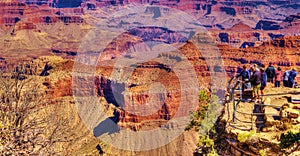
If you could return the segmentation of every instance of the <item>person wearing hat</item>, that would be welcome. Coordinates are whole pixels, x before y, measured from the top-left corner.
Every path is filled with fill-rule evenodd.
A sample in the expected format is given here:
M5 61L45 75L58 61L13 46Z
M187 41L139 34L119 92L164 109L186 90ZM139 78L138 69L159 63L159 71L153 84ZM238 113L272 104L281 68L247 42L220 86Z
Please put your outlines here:
M266 72L268 80L268 82L274 83L274 78L276 75L276 71L273 65L272 66L272 62L270 62L268 67L267 68L265 72Z
M294 87L294 82L295 78L297 75L296 69L294 66L289 74L288 83L289 81L289 87L292 88Z

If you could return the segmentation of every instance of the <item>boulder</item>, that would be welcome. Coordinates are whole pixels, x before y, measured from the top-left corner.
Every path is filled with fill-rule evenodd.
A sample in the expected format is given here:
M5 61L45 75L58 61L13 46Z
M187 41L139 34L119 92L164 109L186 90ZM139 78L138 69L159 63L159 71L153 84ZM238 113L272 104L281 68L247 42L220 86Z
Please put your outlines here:
M282 127L279 129L286 130L291 129L291 125L292 126L289 122L284 122L286 123L283 123Z
M271 100L269 97L267 98L262 102L265 104L271 104Z
M294 106L294 104L290 103L286 103L282 105L281 108L282 109L293 108Z
M276 130L277 129L273 126L271 127L266 127L262 128L262 132L271 132ZM260 138L263 139L265 138ZM261 141L261 140L260 139L260 141Z
M293 109L300 109L300 104L295 104L293 107Z
M280 111L280 115L281 119L287 118L288 116L288 111L287 113L286 109L283 109Z
M283 110L289 108L289 107L288 103L286 103L281 106L281 110Z
M293 124L299 124L300 122L300 116L297 118L292 118L290 122Z
M296 119L297 118L292 118L291 121L292 124L298 124L299 122L298 118Z
M288 114L288 118L298 118L300 113L299 112L298 110L293 109L289 108L291 109L287 109Z
M270 120L268 117L267 120L265 124L266 128L267 127L277 126L281 124L281 122L277 120Z
M292 103L288 103L289 108L293 108L294 106L294 104Z

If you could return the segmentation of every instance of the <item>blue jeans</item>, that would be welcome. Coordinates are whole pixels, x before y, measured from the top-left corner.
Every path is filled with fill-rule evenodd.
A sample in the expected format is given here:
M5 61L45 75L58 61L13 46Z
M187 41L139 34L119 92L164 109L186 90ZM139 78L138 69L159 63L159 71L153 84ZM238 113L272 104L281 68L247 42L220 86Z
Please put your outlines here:
M294 82L294 80L289 80L289 87L292 88L293 88Z
M275 87L280 87L280 81L276 81L275 83Z
M247 89L251 88L251 84L249 82L247 83L243 83L242 86L242 91L243 93L245 89Z
M289 87L289 82L286 80L283 81L284 87Z

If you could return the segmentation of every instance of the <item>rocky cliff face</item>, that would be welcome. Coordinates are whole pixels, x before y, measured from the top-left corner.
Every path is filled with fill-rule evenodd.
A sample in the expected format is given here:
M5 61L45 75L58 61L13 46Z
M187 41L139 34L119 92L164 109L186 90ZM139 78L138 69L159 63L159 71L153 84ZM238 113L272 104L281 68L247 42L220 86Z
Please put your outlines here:
M282 139L282 134L285 134L289 131L298 133L299 125L299 104L289 102L289 98L295 99L299 98L292 93L299 89L285 88L279 88L267 87L265 91L265 95L272 94L273 96L266 96L262 102L266 106L245 102L241 102L237 105L235 114L233 108L233 103L229 102L225 104L224 114L222 115L217 123L217 143L220 144L216 147L220 149L222 155L291 155L289 156L299 155L299 147L297 143L293 144L291 140L287 139ZM288 142L292 144L288 146L281 146ZM252 116L251 114L256 114L254 113L259 113ZM264 113L261 115L257 115L260 113ZM271 84L268 84L269 87ZM200 154L201 150L199 150Z
M138 130L146 127L143 127L143 123L145 124L146 121L150 123L156 120L161 120L163 121L156 126L163 125L167 121L171 119L175 114L178 108L179 99L175 99L181 94L179 92L175 93L153 93L141 90L137 84L128 84L115 82L101 76L96 78L95 83L98 96L102 96L106 99L107 103L112 104L123 109L118 109L119 115L120 124L130 128L134 128L134 130ZM128 91L133 89L137 91Z
M152 73L152 75L157 77L160 74L167 74L166 68L158 64L151 63L142 65L142 63L133 74L140 78L124 82L117 81L107 76L110 72L109 68L104 69L103 75L98 75L81 79L73 79L72 70L74 62L57 56L40 57L34 60L31 65L33 64L38 67L36 75L32 75L45 91L50 98L48 103L57 108L58 113L66 118L66 122L72 125L64 130L77 133L72 133L70 139L74 139L73 143L61 143L60 145L69 147L63 153L81 153L85 154L89 153L94 155L98 153L96 147L100 142L87 129L78 115L78 111L75 106L73 96L80 96L77 91L85 95L96 96L99 100L98 106L102 108L108 116L115 115L112 119L117 123L119 127L129 129L136 131L143 130L151 130L163 125L173 117L177 110L180 97L180 92L166 92L160 93L146 92L147 88L142 87L142 82L152 81L146 73L145 70ZM196 147L195 144L196 133L192 132L189 133L185 132L171 143L160 148L142 152L135 152L138 154L144 154L163 153L166 155L170 153L176 154L180 153L184 154L189 153ZM99 144L106 154L121 155L119 154L131 155L133 151L124 151L102 143ZM178 82L172 72L168 75L170 79L165 77L161 79L161 83L166 85L166 90L170 90L171 87L177 87ZM148 108L155 107L154 112L150 109L143 107L147 110L137 109L135 107L140 107L150 102L154 104L159 103L162 105L152 106ZM48 74L39 76L46 68ZM153 91L159 90L158 86L152 86ZM79 85L74 87L73 81L79 81L82 83L74 83ZM172 148L172 150L165 150L165 148ZM163 98L165 103L161 104ZM92 85L88 84L92 81ZM120 104L118 108L116 104ZM87 88L91 86L94 88ZM154 74L159 71L160 73ZM61 150L59 147L57 150Z
M48 89L48 94L54 97L54 104L66 97L86 95L95 96L100 99L99 106L106 108L112 107L115 116L114 120L120 127L140 131L162 126L177 115L182 100L181 83L187 83L189 77L179 80L178 76L171 66L165 64L182 65L179 72L185 73L191 69L195 70L198 85L208 89L214 85L213 76L219 81L227 81L221 74L215 76L213 72L221 72L224 67L228 76L232 76L245 64L267 64L271 61L285 70L295 65L299 66L299 37L294 35L298 33L299 20L296 8L273 1L266 2L262 1L249 2L241 1L190 1L139 1L137 3L169 6L182 10L196 17L209 31L213 37L221 56L214 56L214 50L201 51L191 41L192 33L176 32L170 29L157 27L142 27L143 23L122 21L116 24L117 28L123 26L127 27L134 26L138 27L119 35L106 46L99 60L95 75L81 79L72 79L73 61L67 61L59 57L43 58L42 55L58 55L68 59L73 59L78 55L77 51L84 37L95 25L85 23L86 20L93 20L97 22L109 14L114 14L114 6L122 7L137 1L90 1L80 3L81 7L69 8L56 8L70 5L62 1L36 1L0 2L0 24L2 28L0 34L1 53L0 58L0 69L14 68L21 61L27 61L37 58L37 73L41 73L47 61L54 68L48 71L48 75L41 78L44 87ZM158 56L141 63L137 63L124 69L117 64L120 57L130 60L136 57L134 48L138 45L150 41L158 42L174 46L180 45L180 54L171 52L150 54ZM154 20L161 17L155 7L150 7L144 14L153 15ZM208 66L208 62L212 60L224 63L224 66L216 65ZM189 101L183 104L186 110L192 109ZM129 79L122 78L121 72L131 74ZM179 64L183 61L189 62L192 67L185 64ZM185 95L196 94L196 92L188 91ZM279 30L269 30L268 26L274 27ZM73 81L78 81L80 85L74 86ZM168 149L174 148L173 144L169 144ZM163 153L170 154L162 148ZM291 28L298 31L290 32ZM79 0L73 6L78 6ZM180 148L186 147L180 143ZM212 53L208 57L203 55ZM179 142L185 139L180 137ZM268 20L276 22L264 22ZM189 99L189 95L183 98ZM174 155L178 153L171 151ZM142 53L142 57L147 57Z
M0 11L3 16L1 16L0 20L0 24L2 28L6 29L10 27L13 27L19 22L25 23L25 25L19 27L19 29L35 29L36 25L36 24L40 23L49 24L59 22L64 22L65 24L74 23L83 23L84 21L82 17L80 16L84 13L82 8L65 8L61 9L57 8L52 8L48 6L44 5L42 5L39 7L29 3L29 4L21 2L22 1L15 1L13 2L2 2L0 3L1 11Z
M220 51L222 51L222 56L225 63L225 68L226 66L228 73L232 68L231 67L241 67L245 64L251 64L255 63L259 65L263 64L268 65L269 62L273 62L276 65L281 66L285 71L291 67L299 64L298 60L298 56L299 40L299 36L293 37L286 37L278 38L268 42L264 42L261 46L238 49L231 48L227 46L220 46Z
M272 1L255 1L247 2L238 0L229 2L227 1L192 1L190 2L177 0L173 1L125 1L121 0L109 1L103 1L89 0L84 2L80 0L73 1L63 0L54 1L52 0L39 1L35 0L18 0L20 1L2 2L1 5L2 9L2 14L5 15L0 21L6 26L13 26L19 18L20 19L25 20L26 23L51 23L59 21L62 21L67 24L70 23L81 23L85 20L80 16L84 14L83 10L89 10L93 11L98 10L106 10L105 7L124 6L134 4L134 3L141 4L160 5L178 9L192 14L202 21L204 26L208 28L229 28L240 22L249 23L253 28L257 25L258 28L270 29L270 22L275 21L279 24L281 22L290 15L297 14L297 2L289 1L282 3L275 3ZM255 15L254 12L259 12L260 14ZM259 20L271 20L268 22ZM272 7L275 9L270 9ZM276 29L280 27L276 27Z
M53 96L54 101L58 102L62 98L74 95L78 96L76 88L86 95L97 96L106 100L99 106L108 107L112 106L118 117L117 123L121 127L137 131L142 130L148 130L163 125L168 121L173 118L180 104L181 96L179 82L178 78L169 66L153 61L144 62L132 67L134 69L129 80L119 80L111 76L113 72L112 66L120 56L125 55L116 51L116 58L111 58L104 60L98 60L102 63L110 64L110 66L101 66L97 67L96 75L86 79L76 80L82 82L80 86L73 86L71 73L73 66L73 61L68 61L59 57L43 58L37 59L42 61L36 63L39 73L43 69L45 62L50 61L49 64L54 68L48 71L50 75L45 77L44 86L49 89L49 94ZM267 64L271 57L274 63L282 66L286 69L298 60L298 37L286 37L279 38L271 42L266 42L260 46L249 48L237 49L227 46L219 46L220 51L225 65L225 69L228 74L234 74L238 67L244 64L253 63L263 63ZM198 77L198 83L209 86L212 70L217 70L217 67L208 67L202 53L190 41L179 49L187 57L186 59L192 64ZM232 150L233 154L240 152L244 146L249 144L245 143L236 145L237 144L228 145ZM155 59L166 59L176 61L176 55L165 53ZM251 145L254 151L261 144L267 142L264 140L255 140L255 144ZM156 108L151 114L142 114L153 110L147 108L146 105L152 102L159 105L153 105L149 108ZM158 90L164 88L159 85L155 86L148 85L154 81L164 85L165 90ZM90 88L85 88L90 86L89 82L93 83L92 93ZM121 47L125 45L126 41L122 40ZM270 142L267 147L275 147ZM229 137L236 139L237 135L233 135ZM115 68L116 72L120 69ZM152 87L153 92L149 91ZM5 59L1 59L5 63ZM288 57L289 61L286 61Z
M28 45L27 40L41 37L45 39L37 39L37 44L30 46L21 48L23 50L38 46L37 49L44 49L60 55L62 53L69 55L75 55L80 43L87 31L94 27L99 20L107 18L107 15L112 14L117 10L115 4L119 7L125 7L134 2L130 1L100 1L88 1L81 3L81 7L65 8L58 8L52 5L55 1L12 1L10 2L1 2L0 19L1 34L4 36L0 41L5 47L5 51L10 48L8 46L18 43L19 46ZM291 5L274 4L271 2L264 2L256 1L257 5L251 3L239 1L230 2L224 1L214 2L194 1L188 3L184 1L139 1L137 3L167 6L189 13L197 19L203 27L208 29L212 34L218 44L226 44L236 47L248 47L257 46L266 41L283 36L293 36L299 34L298 29L299 22L297 14L297 10L295 2L285 2ZM172 30L167 30L163 33L159 32L159 28L150 30L145 29L141 23L137 22L130 23L125 20L119 23L118 27L131 26L142 27L142 28L130 31L129 34L134 34L146 40L145 34L149 37L160 37L160 41L168 43L178 42L178 40L186 41L189 36L179 36ZM154 14L156 7L150 7L144 14ZM159 9L155 18L160 18L159 14L165 11ZM27 36L25 32L29 32L36 35L32 36ZM80 27L86 27L85 33L81 33L82 31ZM121 51L125 49L111 49L111 52L117 50ZM63 33L73 30L72 34L67 34ZM105 8L111 6L111 10ZM62 24L69 27L59 26ZM274 6L274 10L269 8ZM256 16L253 12L257 12ZM123 17L129 19L131 17ZM91 5L94 5L91 10Z
M46 62L50 60L49 64L54 68L48 71L50 75L45 77L44 86L48 88L51 95L57 100L66 97L74 95L73 92L78 96L76 92L76 87L82 92L87 91L84 95L95 95L106 100L102 107L107 107L111 105L118 116L118 125L124 128L128 128L136 131L148 129L163 125L169 120L173 118L177 111L180 103L181 92L173 92L180 88L178 80L174 72L169 70L169 67L155 62L147 62L134 66L135 70L133 71L131 79L121 81L111 77L112 68L105 66L99 66L96 73L102 73L103 75L99 74L93 77L77 81L86 82L78 86L72 86L72 78L71 73L73 66L73 62L57 57L53 57L49 58L45 57L37 60L38 71L41 72ZM259 63L268 63L269 57L273 57L272 62L277 63L292 63L292 61L286 61L285 58L298 58L296 51L298 48L297 44L299 39L298 37L287 37L268 42L259 47L254 48L234 49L228 46L219 46L222 55L226 70L228 74L236 72L238 66L247 63ZM205 64L205 60L202 60L203 56L196 48L193 44L189 42L180 48L182 52L193 65L197 75L201 84L208 84L211 76L211 70L215 70L215 68L210 68ZM165 89L155 94L146 91L152 88L147 83L151 83L155 80L164 85ZM236 145L234 143L227 148L232 148L231 152L235 154L242 151L242 147L249 144L245 143ZM144 106L151 102L161 105L152 106L157 109L151 114L142 114L152 110ZM283 41L288 42L292 42L293 47L289 44L284 44L284 49L275 43ZM256 140L255 144L251 145L254 149L259 145L266 142L265 140ZM86 88L92 80L94 84L92 93L90 88ZM168 54L164 54L160 57L168 57L173 56ZM110 58L109 63L114 63L115 58ZM293 51L289 55L285 55L287 50ZM160 91L154 86L152 86L154 90ZM273 147L273 144L268 144L268 147ZM230 136L236 139L236 135ZM139 108L147 109L144 110ZM282 56L281 58L277 56Z

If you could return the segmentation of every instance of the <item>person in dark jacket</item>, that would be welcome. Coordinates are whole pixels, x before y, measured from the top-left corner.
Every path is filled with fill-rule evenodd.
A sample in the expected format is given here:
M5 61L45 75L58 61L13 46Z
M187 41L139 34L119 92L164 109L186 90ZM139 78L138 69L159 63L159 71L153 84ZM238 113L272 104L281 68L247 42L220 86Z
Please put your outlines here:
M265 95L264 94L264 89L266 88L267 84L267 75L264 69L265 68L260 68L261 76L261 88L260 86L261 96Z
M296 68L292 68L291 72L289 74L289 78L288 79L289 83L289 87L292 88L294 87L294 82L296 75L297 77Z
M274 78L276 75L276 70L274 66L273 67L272 62L270 62L268 67L265 72L266 72L268 78L268 82L274 83Z
M292 70L288 70L284 72L283 77L283 83L284 87L289 87L289 75L291 71Z
M250 77L250 74L248 70L247 69L246 64L245 66L244 64L243 69L236 77L237 78L241 77L242 82L249 81ZM247 83L243 83L242 86L242 91L243 93L245 88L249 88L250 86L249 87L249 82Z
M253 93L253 100L255 101L257 98L258 97L261 85L261 79L262 79L260 71L257 71L252 65L251 70L253 73L252 77L251 75L249 82L250 81L253 88L252 95Z

